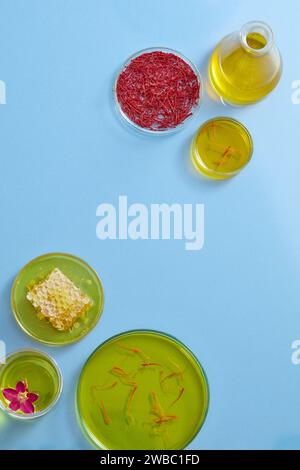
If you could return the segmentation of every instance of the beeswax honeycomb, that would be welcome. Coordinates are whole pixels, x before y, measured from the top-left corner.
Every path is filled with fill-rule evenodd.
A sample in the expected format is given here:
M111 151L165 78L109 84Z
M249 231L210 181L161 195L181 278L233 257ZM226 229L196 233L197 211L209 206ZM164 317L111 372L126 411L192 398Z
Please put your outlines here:
M28 289L27 298L32 304L37 311L40 319L47 319L53 327L61 331L66 331L71 329L79 318L83 317L92 305L90 298L86 295L67 277L57 268L50 273L46 279L38 282Z

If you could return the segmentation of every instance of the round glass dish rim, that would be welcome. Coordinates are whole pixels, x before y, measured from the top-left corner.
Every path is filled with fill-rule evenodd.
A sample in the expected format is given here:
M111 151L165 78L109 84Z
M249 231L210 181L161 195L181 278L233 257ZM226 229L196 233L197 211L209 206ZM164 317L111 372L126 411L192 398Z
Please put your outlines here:
M239 37L242 45L246 51L253 54L257 56L261 56L266 54L271 50L275 43L274 33L272 29L269 24L263 21L257 20L252 20L242 25L239 32ZM258 29L260 27L266 31L269 35L269 39L264 47L260 49L255 49L250 46L247 41L247 37L250 29L251 33L251 27L255 25ZM254 32L254 28L253 30L252 32Z
M196 117L202 104L204 93L204 88L201 74L197 66L189 59L185 55L178 51L167 47L149 47L136 52L129 56L118 70L114 79L113 92L113 96L116 110L121 117L125 122L136 130L145 134L151 135L155 136L155 135L159 136L168 135L179 131L187 125L189 121ZM118 79L123 70L127 67L132 60L146 53L155 52L159 52L159 51L173 54L184 60L189 65L196 75L200 86L198 103L192 108L192 115L185 119L184 121L173 128L164 130L153 130L142 127L132 121L123 111L117 98L116 87Z
M63 388L63 376L59 366L55 359L47 353L36 348L20 348L6 355L7 360L12 357L21 353L35 353L49 360L53 366L58 376L58 391L54 400L43 410L39 412L31 414L19 414L8 408L3 405L0 400L0 409L5 413L17 419L22 420L32 420L40 417L48 413L56 404L59 400L61 396ZM4 365L0 365L0 369L5 368L7 364L2 364Z
M250 141L251 145L251 151L249 154L249 159L242 167L235 171L226 173L227 177L234 176L240 172L251 160L253 155L254 149L254 145L252 137L250 132L244 124L240 121L234 118L222 115L211 118L206 121L198 128L192 141L192 147L195 144L197 137L200 131L208 124L213 121L224 119L239 124L245 131ZM204 167L210 174L214 174L218 176L223 173L216 172L207 167L204 163L195 145L195 153L198 160L198 157L201 161L201 163Z
M128 334L139 333L150 333L170 339L182 347L189 353L199 369L203 377L206 388L207 395L205 405L205 412L203 416L202 420L197 430L193 434L186 444L184 448L191 444L193 440L197 437L205 423L208 413L210 402L210 390L209 383L206 372L198 358L195 355L183 342L176 337L171 334L163 332L158 330L150 329L131 329L114 335L110 337L104 341L97 347L94 350L87 358L83 365L77 381L75 394L76 408L77 419L79 420L80 427L90 443L96 448L102 450L111 450L103 446L100 446L95 443L90 435L89 435L82 422L83 421L81 417L79 412L78 399L79 385L85 368L87 364L93 355L102 347L109 342L117 338ZM183 450L181 449L173 449L176 450Z
M105 299L104 296L104 291L102 281L97 271L81 258L75 255L69 253L61 252L49 252L42 255L36 257L31 260L23 266L17 274L12 284L10 297L11 307L12 312L15 319L20 328L30 337L41 344L45 344L49 346L58 347L63 347L77 342L84 338L88 334L95 328L99 321L103 312ZM87 267L91 270L98 280L101 292L102 298L101 304L95 321L92 326L86 334L74 339L64 343L57 343L40 339L36 336L30 333L24 326L20 321L18 317L16 312L16 308L13 296L16 286L18 280L22 273L33 263L49 256L64 256L73 258L76 260L81 262Z

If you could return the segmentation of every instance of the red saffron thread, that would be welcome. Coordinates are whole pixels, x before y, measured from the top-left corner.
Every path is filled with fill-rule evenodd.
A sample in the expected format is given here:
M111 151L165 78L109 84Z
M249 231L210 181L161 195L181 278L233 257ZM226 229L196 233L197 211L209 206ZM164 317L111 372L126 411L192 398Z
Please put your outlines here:
M192 113L199 100L200 94L200 84L197 76L189 64L175 54L161 51L147 52L133 59L119 75L116 86L117 99L122 110L131 121L143 128L155 131L170 129L174 128L185 121Z
M106 409L102 400L100 402L100 407L101 409L104 422L106 425L110 425L112 423L112 419L110 418Z
M138 386L139 385L135 384L129 396L128 404L127 409L130 414L131 409L131 406L135 392L137 391Z
M169 408L170 408L179 401L183 394L185 390L184 388L181 388L179 394L175 400L170 404Z
M129 380L129 374L122 369L121 367L117 366L113 366L111 370L111 373L116 376L120 378L121 382L131 386L131 385L135 386L136 384L136 382Z
M125 346L121 346L121 348L136 354L141 354L141 350L138 348L133 348Z
M132 402L135 394L138 388L138 386L139 385L135 384L132 389L130 393L127 405L127 420L129 425L133 420L133 418L131 410Z
M100 389L101 390L110 390L116 386L118 382L114 381L116 382L110 383L112 384L102 386Z
M178 418L177 417L176 415L162 415L161 417L154 420L155 423L157 424L161 424L168 423Z
M174 377L180 376L182 374L179 372L172 372L167 375L163 377L161 376L160 384L162 385L166 380Z
M134 354L136 354L140 356L142 360L146 360L147 359L145 355L139 348L133 347L121 346L121 348L125 350Z
M128 375L123 369L117 366L113 366L111 370L112 374L120 377L127 377Z
M143 368L144 367L155 366L161 367L161 364L156 362L144 362L141 364Z
M157 393L153 391L150 395L151 401L151 413L155 415L159 418L161 418L163 415L162 407L161 406Z

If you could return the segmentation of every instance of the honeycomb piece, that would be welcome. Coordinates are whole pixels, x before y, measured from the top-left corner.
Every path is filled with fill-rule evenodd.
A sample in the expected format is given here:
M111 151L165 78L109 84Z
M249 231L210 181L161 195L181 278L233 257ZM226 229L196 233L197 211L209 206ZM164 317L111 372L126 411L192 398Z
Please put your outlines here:
M61 331L66 331L71 329L75 324L79 318L83 317L85 313L89 310L92 305L90 298L86 295L67 277L58 269L56 268L42 281L36 283L28 289L27 298L32 304L37 311L39 318L48 320L53 327Z

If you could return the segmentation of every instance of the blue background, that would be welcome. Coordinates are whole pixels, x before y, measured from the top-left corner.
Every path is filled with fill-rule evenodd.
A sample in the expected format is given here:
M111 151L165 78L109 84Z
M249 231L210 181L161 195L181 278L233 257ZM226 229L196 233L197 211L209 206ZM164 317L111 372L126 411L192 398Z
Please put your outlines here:
M300 335L299 280L300 276L299 211L299 126L300 106L291 104L292 81L300 78L299 30L300 14L298 1L174 0L0 0L0 77L7 85L7 104L0 107L0 205L1 213L0 252L1 266L0 287L1 309L0 338L6 342L8 351L27 346L40 347L53 355L61 366L65 381L62 398L50 415L26 425L0 415L0 449L90 449L77 424L74 411L74 393L76 380L87 357L102 341L116 333L133 328L153 328L171 333L187 344L200 359L208 375L211 399L207 420L201 432L191 445L190 449L281 449L300 448L300 369L291 363L291 342ZM136 136L121 126L112 109L111 90L114 73L131 53L146 47L161 45L179 50L197 64L205 77L208 57L219 39L249 20L264 20L272 26L284 60L284 73L277 90L261 103L245 109L225 107L206 96L198 117L182 132L170 137L153 139ZM82 257L98 271L104 284L106 299L104 314L96 328L82 342L60 349L51 349L34 342L19 329L11 313L9 296L12 280L22 266L34 257L50 251L65 251ZM205 246L201 252L186 252L183 241L101 241L96 238L96 207L103 202L116 204L120 194L127 195L129 203L205 203ZM188 150L192 136L201 123L212 116L225 114L242 120L254 136L255 151L251 163L239 176L227 182L214 183L206 182L193 173L189 166Z

